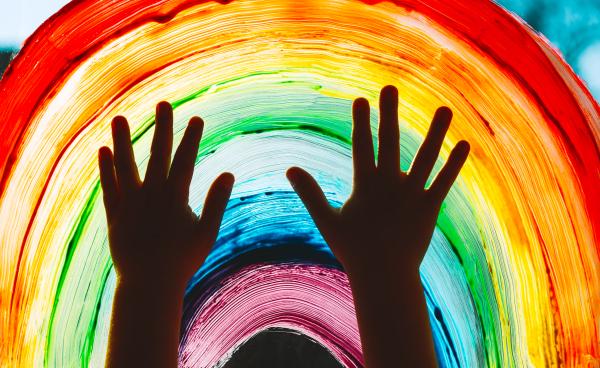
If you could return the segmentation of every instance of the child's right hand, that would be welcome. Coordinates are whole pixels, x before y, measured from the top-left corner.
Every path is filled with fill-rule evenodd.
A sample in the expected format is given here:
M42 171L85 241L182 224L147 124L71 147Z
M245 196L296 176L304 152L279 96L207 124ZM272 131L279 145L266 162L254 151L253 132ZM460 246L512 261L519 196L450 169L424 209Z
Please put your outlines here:
M450 109L443 107L437 110L426 138L417 155L409 172L401 172L400 165L399 131L397 114L398 92L392 85L382 89L380 99L379 149L377 166L375 162L369 116L369 102L362 98L355 100L353 107L353 121L352 144L354 171L353 193L339 210L330 206L317 182L305 171L296 167L289 169L287 175L291 183L305 205L320 231L337 258L350 273L354 269L380 265L389 261L404 271L416 273L429 245L442 202L458 174L469 153L469 144L465 141L459 142L453 149L447 162L429 188L424 188L438 155L452 117Z
M447 162L428 190L424 187L438 155L452 115L448 108L438 108L426 138L417 155L409 172L405 173L400 170L400 147L397 113L398 93L395 87L387 86L382 90L380 98L379 150L377 166L375 162L369 119L369 105L365 99L356 99L353 108L353 147L354 179L353 192L345 204L339 209L331 207L318 184L308 173L298 168L289 169L287 175L334 254L342 264L348 275L353 295L365 363L370 368L405 366L410 367L436 367L436 359L426 302L419 275L419 266L428 248L442 202L468 156L469 144L465 141L459 142L453 149Z

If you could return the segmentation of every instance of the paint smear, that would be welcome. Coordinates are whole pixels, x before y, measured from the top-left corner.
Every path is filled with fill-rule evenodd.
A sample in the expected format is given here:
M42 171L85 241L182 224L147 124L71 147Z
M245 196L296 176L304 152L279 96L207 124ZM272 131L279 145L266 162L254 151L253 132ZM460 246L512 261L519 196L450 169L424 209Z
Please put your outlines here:
M135 0L124 2L81 0L70 3L33 33L0 81L0 361L11 366L103 366L114 287L95 153L101 145L111 145L110 120L119 113L130 118L136 157L143 175L149 156L155 104L162 99L174 103L176 145L190 116L198 114L207 122L191 189L190 206L199 212L209 184L221 171L233 171L237 179L216 246L188 286L179 359L182 366L208 366L224 363L234 350L259 331L273 327L293 328L319 342L347 367L360 367L363 363L348 281L283 175L288 166L300 165L315 175L332 203L342 204L351 191L350 115L352 99L364 95L376 108L379 88L392 83L400 88L401 167L407 171L437 106L451 106L455 117L436 168L447 158L450 150L461 138L471 142L472 153L443 206L429 252L421 268L438 356L442 366L568 366L598 366L600 352L600 107L571 69L545 40L520 21L488 0L371 1L347 0L235 0L230 2ZM377 110L372 110L372 127L377 128Z

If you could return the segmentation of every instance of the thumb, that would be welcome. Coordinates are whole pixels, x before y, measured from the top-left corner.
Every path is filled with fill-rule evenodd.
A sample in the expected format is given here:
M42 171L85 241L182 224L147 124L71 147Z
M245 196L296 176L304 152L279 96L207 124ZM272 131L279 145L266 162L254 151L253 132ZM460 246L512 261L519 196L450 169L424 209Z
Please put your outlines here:
M198 236L210 240L210 246L216 240L223 216L225 210L230 197L234 181L234 176L230 173L223 173L214 181L209 189L199 221L198 226Z
M296 193L297 193L321 233L327 232L333 222L335 214L334 208L330 206L321 188L315 179L309 173L302 169L297 167L293 167L287 170L286 175Z

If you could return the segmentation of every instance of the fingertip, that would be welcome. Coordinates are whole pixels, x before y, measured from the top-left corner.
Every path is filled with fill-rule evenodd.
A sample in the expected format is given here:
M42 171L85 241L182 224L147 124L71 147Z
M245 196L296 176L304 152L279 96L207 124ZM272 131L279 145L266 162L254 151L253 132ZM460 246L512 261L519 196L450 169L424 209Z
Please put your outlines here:
M193 139L196 145L197 144L198 144L201 138L203 131L204 126L204 122L201 118L197 116L194 116L189 120L187 130L191 131Z
M194 117L190 118L188 125L192 127L198 128L202 128L204 124L204 123L203 119L198 116L192 116Z
M383 87L381 91L380 96L389 96L395 98L397 98L398 94L398 88L393 85L387 85Z
M367 99L363 97L359 97L354 100L353 105L354 108L367 108L369 107L369 103Z
M229 172L225 172L221 174L218 179L221 184L225 187L232 187L235 181L235 178L233 174Z
M127 125L128 125L127 119L124 116L120 115L116 115L112 120L112 125L111 123L113 130L115 130L121 128Z
M172 105L168 102L164 100L157 103L156 108L157 112L160 111L172 110Z
M470 146L469 142L465 140L462 140L457 143L457 149L461 150L459 151L466 155L467 154L470 152Z
M286 176L288 179L288 180L292 181L296 180L299 174L299 172L297 171L301 170L297 167L291 167L286 170Z
M100 159L102 159L112 157L112 152L110 148L106 146L102 146L98 151L98 155Z
M218 176L216 180L212 184L208 191L204 206L200 215L200 229L203 234L207 231L211 234L210 236L216 238L223 215L227 207L230 198L233 185L235 179L232 173L224 172Z
M161 101L156 105L155 118L155 122L158 126L172 130L173 111L172 107L170 103L166 101Z
M290 167L286 172L286 176L293 187L296 187L302 180L308 176L310 176L310 174L303 169L299 167Z
M442 118L447 121L451 120L453 116L453 112L452 111L449 107L445 106L440 106L436 111L435 115L438 117Z

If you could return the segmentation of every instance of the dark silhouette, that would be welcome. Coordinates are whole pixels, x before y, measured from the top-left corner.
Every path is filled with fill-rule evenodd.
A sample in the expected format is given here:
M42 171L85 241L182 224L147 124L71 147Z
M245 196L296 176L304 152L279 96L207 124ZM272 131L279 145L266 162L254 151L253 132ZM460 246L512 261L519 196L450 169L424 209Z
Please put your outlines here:
M116 117L112 123L115 158L108 147L102 147L99 151L100 174L108 223L110 250L117 276L117 281L109 339L107 366L116 367L176 367L184 291L189 279L204 261L216 238L224 210L228 201L234 180L233 175L226 173L217 178L208 192L203 212L198 219L188 204L188 193L204 122L196 116L191 119L171 165L170 161L173 137L173 112L170 104L162 102L157 105L155 131L151 149L151 155L144 181L140 181L133 154L128 123L124 117Z
M452 151L447 162L428 189L424 188L438 155L452 117L451 110L445 107L437 109L428 133L408 173L401 172L398 118L398 91L393 85L382 88L380 99L379 147L377 165L375 161L369 117L369 105L367 99L359 98L353 103L353 124L352 141L354 172L353 193L339 210L330 206L316 181L304 169L290 168L287 175L337 259L341 262L349 278L354 298L365 363L368 368L397 366L412 367L435 367L436 360L423 289L420 281L419 267L429 245L442 202L468 156L469 146L466 141L460 141Z
M434 367L436 362L424 295L419 275L419 267L431 239L441 204L468 156L469 144L463 140L454 147L447 162L428 189L423 188L433 167L452 117L451 111L444 107L437 110L430 129L408 173L400 171L399 129L397 116L398 90L391 85L381 90L378 163L375 164L367 100L360 98L354 101L352 142L354 169L353 192L344 206L338 209L330 206L316 181L301 168L289 168L287 176L332 250L347 272L353 293L366 366L370 368L399 366ZM172 107L163 101L157 106L155 131L150 160L144 182L140 181L135 163L127 121L121 116L113 120L114 159L110 148L102 147L99 152L99 163L108 223L110 248L117 275L117 280L108 350L107 367L173 367L177 365L177 351L184 290L188 280L201 265L215 240L234 179L231 174L225 173L216 179L208 193L203 212L199 218L188 207L188 194L203 124L200 118L192 117L171 166L172 134Z

